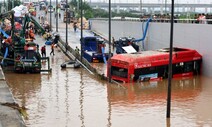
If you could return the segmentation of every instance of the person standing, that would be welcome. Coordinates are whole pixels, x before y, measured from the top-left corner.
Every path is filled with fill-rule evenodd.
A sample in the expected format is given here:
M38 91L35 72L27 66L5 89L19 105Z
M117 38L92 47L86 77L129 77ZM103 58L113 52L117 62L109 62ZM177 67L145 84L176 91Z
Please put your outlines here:
M116 38L112 37L112 48L114 52L115 46L115 39Z
M79 55L80 52L78 51L80 51L78 47L76 45L75 52L77 52Z
M74 22L73 24L74 32L76 32L77 26L77 22Z
M41 53L42 57L46 57L46 49L45 44L41 49Z
M57 9L57 14L59 15L59 19L61 19L60 8L59 6Z
M52 43L51 45L51 49L50 56L51 54L55 55L54 52L54 43Z

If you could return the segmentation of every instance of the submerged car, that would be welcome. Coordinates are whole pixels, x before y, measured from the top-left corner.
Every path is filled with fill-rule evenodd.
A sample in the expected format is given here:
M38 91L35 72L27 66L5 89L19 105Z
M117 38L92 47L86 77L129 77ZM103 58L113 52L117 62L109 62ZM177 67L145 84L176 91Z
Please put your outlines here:
M80 67L80 63L75 60L72 60L65 62L61 64L61 68L79 68Z

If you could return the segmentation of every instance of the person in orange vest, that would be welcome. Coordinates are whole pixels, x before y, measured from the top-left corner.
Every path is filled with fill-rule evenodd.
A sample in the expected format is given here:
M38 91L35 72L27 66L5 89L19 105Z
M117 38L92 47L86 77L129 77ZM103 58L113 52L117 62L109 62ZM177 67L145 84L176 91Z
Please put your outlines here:
M35 39L35 35L32 29L30 29L29 32L29 37L33 39Z
M54 52L54 43L52 43L51 45L51 49L50 56L51 54L55 55Z

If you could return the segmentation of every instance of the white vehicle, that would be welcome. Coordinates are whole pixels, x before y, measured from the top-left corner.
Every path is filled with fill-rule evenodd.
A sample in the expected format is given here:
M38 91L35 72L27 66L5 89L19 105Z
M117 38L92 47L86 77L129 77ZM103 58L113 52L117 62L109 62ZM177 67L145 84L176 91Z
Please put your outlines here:
M53 6L49 6L48 8L48 12L51 13L55 12L54 11L54 10Z

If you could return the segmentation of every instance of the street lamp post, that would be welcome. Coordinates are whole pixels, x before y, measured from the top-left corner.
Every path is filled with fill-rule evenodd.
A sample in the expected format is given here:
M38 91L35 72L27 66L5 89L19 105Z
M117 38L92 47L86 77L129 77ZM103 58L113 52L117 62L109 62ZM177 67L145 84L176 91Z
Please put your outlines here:
M169 58L169 62L168 77L168 84L167 99L167 112L166 117L169 118L170 118L171 106L171 88L172 72L172 60L173 44L173 37L174 21L174 0L172 0L171 11L171 21L170 36L170 45Z
M82 2L79 0L77 0L77 11L79 11L79 1Z
M81 61L82 63L83 50L82 44L83 38L83 9L82 4L83 6L83 0L81 0L80 5L80 7L81 11L80 9L81 17L81 36L80 40L81 44Z
M50 7L49 5L50 9L50 31L52 31L52 19L51 10L53 9L52 6L51 0L50 1Z
M58 0L56 0L56 32L58 32Z
M142 0L140 0L140 12L142 16Z
M165 14L167 14L167 0L165 0Z
M66 18L65 16L66 20L65 19L66 23L66 46L65 49L66 47L66 51L67 53L68 41L68 17L69 19L68 14L68 0L66 0L66 4L65 8Z
M0 3L0 13L2 13L2 3Z
M109 42L109 58L108 59L112 58L111 57L111 0L109 0L109 9L108 7L109 13L109 18L108 16L109 20L109 34L108 32L109 36L109 40L108 38ZM108 71L109 75L109 82L111 82L111 64L109 61L109 73Z
M12 0L12 8L10 9L14 8L14 0Z

